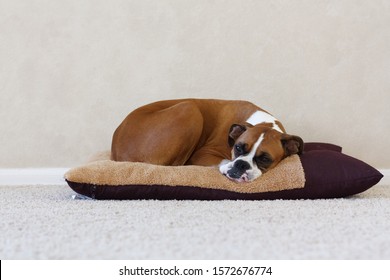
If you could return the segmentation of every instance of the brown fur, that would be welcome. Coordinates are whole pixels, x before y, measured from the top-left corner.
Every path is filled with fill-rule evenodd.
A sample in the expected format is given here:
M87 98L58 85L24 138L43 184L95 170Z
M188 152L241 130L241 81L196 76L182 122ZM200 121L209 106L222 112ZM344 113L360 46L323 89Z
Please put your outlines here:
M209 166L219 164L222 160L231 158L231 148L228 141L229 130L234 123L243 124L255 112L262 109L252 103L244 101L237 101L194 99L181 99L156 102L139 108L129 114L116 130L113 136L111 154L112 159L116 161L123 161L142 162L163 165L194 165ZM276 134L270 131L261 147L276 155L275 165L283 158L284 152L280 141L281 133ZM251 145L256 142L258 136L249 133L245 142ZM275 130L270 129L270 124L264 124L259 129ZM280 126L284 131L283 127L279 122Z
M181 100L172 100L156 102L137 109L129 114L114 133L112 144L112 159L118 161L144 162L163 165L202 165L206 166L218 164L223 159L229 158L231 149L227 143L228 131L231 125L236 122L244 122L255 110L261 110L257 106L245 101L206 100L196 99L185 99Z

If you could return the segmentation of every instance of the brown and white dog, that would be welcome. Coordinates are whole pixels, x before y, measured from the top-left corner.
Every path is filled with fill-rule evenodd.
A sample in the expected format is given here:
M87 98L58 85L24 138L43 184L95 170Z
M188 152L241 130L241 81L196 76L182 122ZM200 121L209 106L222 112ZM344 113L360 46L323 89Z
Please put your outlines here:
M208 166L219 165L220 173L237 182L248 182L254 180L270 169L276 166L281 160L290 155L303 153L303 142L300 137L287 134L281 123L270 114L252 103L245 101L234 101L207 99L183 99L156 102L139 108L130 113L115 131L112 141L112 160L119 161L144 162L153 164L174 166L181 165L195 165Z

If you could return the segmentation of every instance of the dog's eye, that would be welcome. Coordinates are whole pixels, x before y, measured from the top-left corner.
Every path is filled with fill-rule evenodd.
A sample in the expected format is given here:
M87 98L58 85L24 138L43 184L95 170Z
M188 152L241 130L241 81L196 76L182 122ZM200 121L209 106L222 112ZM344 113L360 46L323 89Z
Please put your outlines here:
M241 155L239 154L243 154L243 147L241 145L237 144L234 146L235 153Z
M266 154L265 153L261 155L256 157L255 158L256 163L262 165L267 165L272 163L272 159Z

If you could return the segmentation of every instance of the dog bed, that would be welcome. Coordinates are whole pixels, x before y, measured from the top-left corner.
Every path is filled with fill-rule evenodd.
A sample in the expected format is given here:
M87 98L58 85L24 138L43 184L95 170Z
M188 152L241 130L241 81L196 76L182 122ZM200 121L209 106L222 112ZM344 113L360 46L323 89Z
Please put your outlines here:
M277 166L250 183L235 183L220 174L217 167L185 166L162 166L143 163L129 162L117 162L110 160L109 152L101 155L85 165L71 169L64 176L68 184L76 193L95 199L158 199L162 200L171 199L213 200L230 199L250 200L273 199L305 199L338 198L353 195L364 191L378 183L383 176L380 172L366 163L342 153L340 146L324 143L305 143L305 152L301 155L293 155L280 162Z

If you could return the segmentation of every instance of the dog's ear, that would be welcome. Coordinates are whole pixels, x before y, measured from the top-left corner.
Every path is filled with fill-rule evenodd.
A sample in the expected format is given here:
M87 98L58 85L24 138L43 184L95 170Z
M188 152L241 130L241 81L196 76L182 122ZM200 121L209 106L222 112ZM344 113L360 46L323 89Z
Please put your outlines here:
M289 156L293 154L297 154L299 155L303 153L304 143L302 139L298 136L293 135L283 134L281 140L281 142L285 152L285 157Z
M229 146L232 147L237 139L242 133L246 131L246 126L238 124L233 124L230 129L229 131L228 140Z

